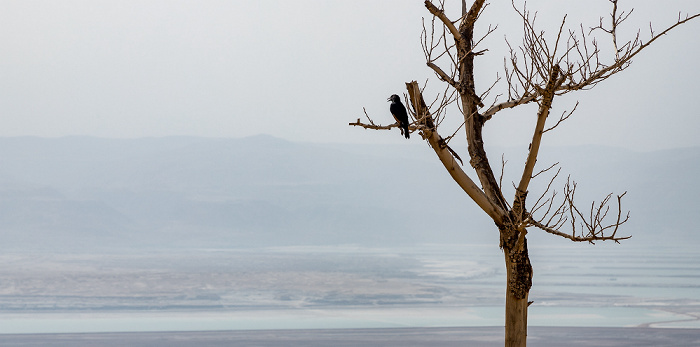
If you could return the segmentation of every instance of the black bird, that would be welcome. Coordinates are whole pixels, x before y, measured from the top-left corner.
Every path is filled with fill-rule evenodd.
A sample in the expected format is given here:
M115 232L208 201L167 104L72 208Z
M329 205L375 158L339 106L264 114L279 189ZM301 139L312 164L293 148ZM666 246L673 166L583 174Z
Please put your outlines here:
M408 115L406 109L402 103L398 95L394 94L389 97L387 101L391 101L390 110L391 113L398 124L402 135L404 135L407 139L410 138L409 130L409 126Z

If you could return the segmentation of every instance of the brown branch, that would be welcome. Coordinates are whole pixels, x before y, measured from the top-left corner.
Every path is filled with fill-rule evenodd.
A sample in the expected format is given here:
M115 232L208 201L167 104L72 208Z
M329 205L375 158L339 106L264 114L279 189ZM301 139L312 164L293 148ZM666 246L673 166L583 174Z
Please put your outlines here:
M440 79L448 83L456 89L459 87L457 83L439 67L433 63L431 62L427 62L426 65L432 69L438 76Z
M507 161L505 159L505 154L502 154L501 161L501 171L499 179L499 188L502 192L502 183L504 175L505 166L507 163Z
M390 125L384 126L380 125L376 125L372 123L370 124L362 123L359 118L358 118L356 122L352 122L347 125L354 126L359 126L366 129L381 130L387 130L398 127L398 123L395 123Z
M545 199L540 205L540 203L545 197L548 193L551 187L555 180L558 176L561 170L560 167L550 180L545 190L534 204L530 212L532 214L536 213L538 210L546 204L549 204L548 208L544 215L546 217L551 209L554 199L556 196L556 191L552 192L552 197ZM559 164L557 163L545 170L542 170L539 174L549 170Z
M462 36L459 31L449 19L448 19L443 10L440 9L430 2L431 1L426 0L424 4L428 11L436 17L439 18L448 29L451 33L456 41L462 40Z
M639 33L634 40L628 42L621 48L615 48L619 51L624 50L622 56L616 51L616 58L612 64L607 67L599 63L597 69L592 71L588 74L585 74L580 81L561 85L558 90L566 92L578 90L593 86L618 72L622 71L628 67L631 59L659 38L678 26L698 17L700 17L700 13L682 19L680 17L677 22L664 30L658 34L654 35L652 31L650 40L645 43L639 42ZM617 16L619 17L613 17L614 23L612 28L608 30L602 29L611 34L616 46L616 36L615 32L619 24L628 17ZM595 53L597 57L597 49Z
M571 240L577 242L587 242L594 243L597 241L602 241L611 240L617 242L627 239L631 238L631 236L619 237L615 237L614 235L608 236L597 236L593 235L585 236L577 236L570 234L565 233L558 230L554 228L549 227L538 222L530 219L532 225L548 233L563 237Z
M537 173L531 176L533 178L535 178L541 174L542 174L550 170L559 164L558 162L553 164L552 165L545 169L541 170Z
M485 3L485 0L475 0L470 9L467 13L463 18L462 22L460 25L460 31L465 30L465 28L473 28L474 24L476 21L481 11L481 10Z
M536 99L535 95L525 95L517 99L512 99L505 102L500 103L490 107L487 111L483 113L483 117L490 118L495 114L500 111L504 109L511 108L524 104L537 100Z
M518 186L516 190L516 200L520 199L519 196L526 193L532 176L539 151L542 136L547 117L554 97L554 92L557 86L557 81L559 81L559 76L560 70L557 64L550 71L549 80L545 89L542 93L543 99L540 103L540 107L538 111L538 118L537 122L523 172Z
M620 226L629 221L629 212L623 217L621 201L627 192L617 196L617 215L614 222L606 224L605 220L607 219L610 208L610 199L613 194L609 194L597 205L592 201L587 218L576 205L574 199L576 188L576 183L568 179L564 189L564 198L560 206L556 209L547 222L543 222L547 217L550 212L551 204L546 213L538 220L533 217L532 213L527 213L526 224L537 227L549 233L564 237L576 242L585 241L590 242L611 240L617 242L632 237L630 236L618 237L616 234ZM572 230L570 234L561 232L559 228L569 219ZM541 207L538 200L535 210ZM577 226L582 228L577 236ZM555 223L551 223L555 218L557 219Z
M441 137L439 137L438 144L441 147L448 150L452 155L452 156L460 162L460 166L461 164L463 167L463 162L461 158L447 143L447 141Z
M481 209L485 212L497 223L502 223L506 217L506 212L498 206L494 204L474 182L461 168L452 154L446 147L441 145L444 141L437 131L431 117L418 86L417 82L414 81L406 84L410 100L417 119L418 128L423 138L429 143L448 172L459 186L470 196Z
M556 124L549 128L544 130L543 133L545 133L554 129L559 126L559 125L570 117L576 109L579 104L578 100L572 110L568 113L564 112Z
M374 123L367 113L366 109L364 108L366 107L363 107L363 111L368 121L369 121L371 125L375 125ZM358 118L358 122L359 124L359 120Z

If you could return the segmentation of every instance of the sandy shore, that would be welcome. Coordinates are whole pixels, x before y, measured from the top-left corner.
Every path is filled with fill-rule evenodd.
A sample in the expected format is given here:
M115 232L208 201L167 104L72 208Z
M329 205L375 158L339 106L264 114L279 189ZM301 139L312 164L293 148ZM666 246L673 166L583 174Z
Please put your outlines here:
M503 346L503 327L476 327L474 328L417 328L371 329L295 330L270 330L195 332L98 333L84 334L20 334L0 335L0 346L148 346L247 346L266 347L299 346L317 347L368 346L386 347L435 346L439 347L466 346ZM585 346L700 346L700 329L617 328L530 327L528 345L545 347L564 346L570 347Z

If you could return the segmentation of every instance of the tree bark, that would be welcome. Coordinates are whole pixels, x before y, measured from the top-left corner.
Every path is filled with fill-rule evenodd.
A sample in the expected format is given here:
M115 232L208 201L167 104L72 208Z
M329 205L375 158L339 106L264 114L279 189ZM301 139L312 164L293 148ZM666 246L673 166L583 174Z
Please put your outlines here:
M526 346L527 332L527 314L528 304L527 295L522 299L518 299L510 293L506 293L506 297L505 336L505 347L516 347Z
M526 232L524 228L518 230L515 226L499 227L501 234L501 242L505 260L507 277L506 301L505 310L505 347L522 347L526 346L527 331L528 297L532 282L533 271L529 258L527 246L527 241L525 237Z

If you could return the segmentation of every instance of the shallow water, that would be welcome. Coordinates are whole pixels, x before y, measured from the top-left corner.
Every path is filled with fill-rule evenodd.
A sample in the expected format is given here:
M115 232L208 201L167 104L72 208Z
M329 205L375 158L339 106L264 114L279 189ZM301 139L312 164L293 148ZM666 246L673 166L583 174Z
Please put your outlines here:
M154 331L207 331L220 330L499 326L503 325L503 298L505 278L500 251L490 246L426 245L419 247L386 249L354 247L292 247L254 250L193 250L175 253L125 254L42 255L0 254L0 334ZM700 301L700 256L691 251L676 250L672 252L629 248L544 247L530 249L535 275L530 298L534 302L529 311L529 326L627 327L638 326L699 328L697 314Z
M446 308L436 309L414 308L388 309L377 308L365 309L315 309L216 312L140 312L61 314L0 314L0 334L34 333L138 332L157 331L202 331L235 330L302 329L429 327L490 326L503 325L503 307L470 307L456 309ZM650 322L673 321L687 318L685 316L643 308L615 307L606 308L532 307L529 318L531 326L593 326L622 327L635 326Z

